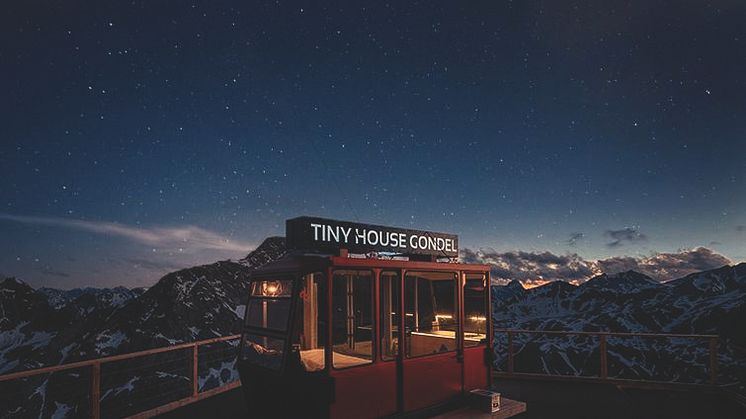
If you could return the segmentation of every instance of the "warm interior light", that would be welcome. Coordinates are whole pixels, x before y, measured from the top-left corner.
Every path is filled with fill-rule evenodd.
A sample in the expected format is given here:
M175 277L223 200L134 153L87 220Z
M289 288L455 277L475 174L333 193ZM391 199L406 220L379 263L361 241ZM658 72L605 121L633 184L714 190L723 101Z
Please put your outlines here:
M262 284L262 294L265 296L277 296L281 294L282 290L281 285L279 281L264 281Z
M485 321L487 320L485 316L470 316L469 319L473 321Z
M434 317L436 317L436 319L452 319L453 317L452 315L448 314L438 314Z

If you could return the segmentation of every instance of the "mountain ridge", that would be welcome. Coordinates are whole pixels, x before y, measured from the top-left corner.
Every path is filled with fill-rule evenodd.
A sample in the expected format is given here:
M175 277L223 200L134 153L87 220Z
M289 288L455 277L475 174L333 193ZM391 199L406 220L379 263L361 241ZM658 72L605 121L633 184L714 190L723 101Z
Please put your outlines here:
M242 259L220 261L167 273L146 290L84 288L64 291L48 289L36 290L15 277L0 280L0 373L15 371L141 350L238 333L248 291L247 279L251 271L286 254L283 237L270 237ZM746 331L742 330L746 311L746 263L694 273L668 282L659 282L644 274L634 271L598 275L578 285L556 280L528 290L516 279L503 286L492 285L492 316L495 328L646 333L719 334L721 338L719 357L726 379L744 380L746 368ZM637 342L628 350L619 339L609 337L610 369L627 378L660 379L672 374L697 380L706 362L706 348L689 343L673 341L668 344ZM597 358L593 342L556 336L515 334L514 338L516 369L525 372L572 374L594 372L587 360ZM122 378L109 384L114 389L102 397L102 406L125 404L151 386L181 388L189 375L178 370L158 370L149 375L141 372L136 386ZM236 378L233 356L236 342L228 342L215 347L229 358L213 360L199 378L199 389L211 388ZM505 335L495 334L495 368L505 368ZM48 413L49 405L34 398L27 401L21 411ZM62 404L74 406L74 401L60 400ZM139 362L133 362L131 368L142 368Z
M746 316L746 262L691 274L677 280L660 283L641 273L630 271L612 275L599 275L578 286L560 284L556 281L519 293L505 291L506 286L493 285L493 320L496 328L530 330L595 331L633 333L715 334L720 336L718 357L721 364L727 366L721 372L725 380L746 381L746 330L742 327ZM707 342L683 339L664 342L639 338L633 346L637 352L621 346L609 352L615 363L614 367L623 377L668 380L679 371L685 371L686 379L707 380L699 374L707 368L695 367L692 363L706 365ZM579 345L581 339L564 336L534 335L530 336L515 336L517 351L516 360L524 372L575 374L583 370L586 360L599 356L588 352L595 344ZM495 348L497 368L505 368L504 336L496 334ZM552 355L543 353L539 345L553 348ZM683 353L689 353L689 361L681 357ZM609 338L616 343L625 339ZM662 358L654 364L654 357Z

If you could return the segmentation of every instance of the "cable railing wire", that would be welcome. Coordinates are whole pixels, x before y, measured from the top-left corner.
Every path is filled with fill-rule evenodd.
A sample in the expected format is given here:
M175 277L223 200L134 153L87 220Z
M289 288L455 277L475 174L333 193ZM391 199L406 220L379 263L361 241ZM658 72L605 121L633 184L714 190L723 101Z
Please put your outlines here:
M0 408L0 417L52 416L67 408L76 418L88 415L93 418L107 417L150 416L148 412L162 411L163 406L178 407L235 387L240 384L236 370L236 358L239 334L189 343L55 366L0 376L0 390L14 402ZM618 365L615 356L616 346L629 346L636 350L650 348L644 341L665 339L668 343L665 347L680 350L697 361L693 364L707 370L709 384L715 384L717 375L718 336L710 335L553 331L495 329L496 372L519 376L517 357L522 354L527 345L547 345L548 349L560 347L545 337L563 338L573 343L577 350L573 356L587 359L580 370L568 377L589 375L593 378L607 380L626 377L615 372ZM683 342L691 339L709 342L709 346L692 350ZM631 381L646 382L645 377L633 376ZM197 365L194 369L195 352Z
M0 406L0 417L7 418L36 416L113 417L127 417L135 414L149 416L147 411L167 405L183 405L232 388L239 384L233 380L218 380L208 389L201 388L198 382L207 379L216 366L228 365L234 370L239 334L135 352L6 374L0 376L0 390L14 402ZM193 364L195 353L197 362L196 372Z
M708 385L713 386L718 385L719 337L715 335L669 333L663 334L647 333L503 329L496 327L494 339L495 362L493 367L497 375L542 378L588 378L606 381L615 380L630 382L676 385ZM567 345L568 341L576 342L584 338L595 340L597 344L579 346ZM585 360L586 364L573 365L571 358ZM655 344L664 339L667 344ZM620 347L628 352L622 355Z

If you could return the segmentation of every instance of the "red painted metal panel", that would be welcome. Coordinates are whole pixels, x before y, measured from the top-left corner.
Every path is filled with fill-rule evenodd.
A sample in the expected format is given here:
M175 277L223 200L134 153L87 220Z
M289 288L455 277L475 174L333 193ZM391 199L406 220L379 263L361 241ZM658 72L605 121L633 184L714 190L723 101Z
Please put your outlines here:
M336 390L335 401L331 406L331 418L335 419L350 418L364 419L385 416L396 413L397 407L396 362L381 362L367 366L357 367L341 370L331 370L330 375L334 377Z
M464 353L464 390L467 392L471 390L479 388L486 389L489 385L489 376L491 372L486 360L485 345L480 345L472 348L465 348Z
M457 352L447 353L403 360L403 379L404 407L405 411L411 411L427 407L445 401L461 394L462 390L462 364L457 361Z

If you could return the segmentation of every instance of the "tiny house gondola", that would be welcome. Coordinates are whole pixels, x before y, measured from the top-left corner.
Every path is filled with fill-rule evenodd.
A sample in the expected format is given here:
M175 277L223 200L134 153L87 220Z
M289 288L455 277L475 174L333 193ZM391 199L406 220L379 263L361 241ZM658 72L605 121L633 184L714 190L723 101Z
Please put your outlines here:
M252 275L238 362L244 394L250 411L260 417L356 418L398 416L427 411L461 401L470 390L489 387L491 379L489 361L491 334L489 310L489 268L485 265L453 263L458 254L457 236L305 217L287 221L288 256L259 268ZM369 252L379 252L379 257L372 257Z

